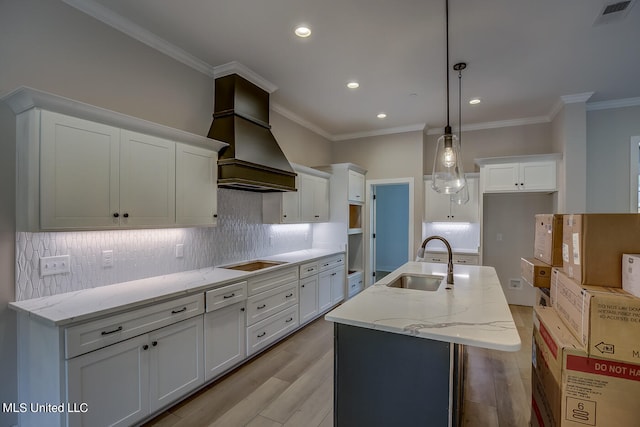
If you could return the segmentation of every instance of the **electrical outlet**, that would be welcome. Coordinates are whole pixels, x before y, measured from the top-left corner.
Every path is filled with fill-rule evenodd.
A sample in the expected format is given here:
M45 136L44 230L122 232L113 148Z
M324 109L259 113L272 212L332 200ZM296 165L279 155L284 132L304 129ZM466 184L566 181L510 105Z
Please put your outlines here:
M503 234L501 233L497 233L496 238L497 241L502 241L503 239Z
M102 266L105 268L109 267L113 267L114 263L113 252L113 250L103 250L102 253Z
M70 271L70 255L62 255L60 256L41 257L39 261L40 272L40 276L42 277L50 275L69 273Z
M509 284L509 289L522 289L522 283L520 279L510 279Z
M178 258L183 258L184 256L184 244L176 244L175 253L175 257Z

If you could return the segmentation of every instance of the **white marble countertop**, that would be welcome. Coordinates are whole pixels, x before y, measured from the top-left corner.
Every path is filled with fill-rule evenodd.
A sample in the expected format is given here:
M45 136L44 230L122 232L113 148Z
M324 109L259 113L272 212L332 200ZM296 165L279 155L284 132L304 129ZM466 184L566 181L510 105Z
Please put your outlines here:
M9 306L14 310L27 313L31 316L59 326L71 324L153 303L208 290L256 275L306 262L327 256L343 253L337 250L310 249L257 258L260 260L280 261L285 263L253 272L232 270L221 267L211 267L131 281L61 294L9 303Z
M446 277L437 291L427 291L386 287L402 274L424 275L431 274L446 276L446 264L418 262L408 262L359 294L325 315L325 319L337 323L449 342L505 351L516 351L520 349L521 341L494 267L461 265L454 265L454 285L452 290L446 289Z

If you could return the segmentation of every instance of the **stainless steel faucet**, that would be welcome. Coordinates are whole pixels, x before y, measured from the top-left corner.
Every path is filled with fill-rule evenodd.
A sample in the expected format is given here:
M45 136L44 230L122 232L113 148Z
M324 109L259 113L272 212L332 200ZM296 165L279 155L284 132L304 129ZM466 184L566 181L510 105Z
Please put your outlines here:
M443 237L434 235L435 236L430 236L425 239L422 244L417 254L420 258L424 257L425 248L428 242L432 240L438 240L442 241L445 245L447 249L448 253L447 281L447 285L454 285L453 274L453 261L452 250L450 245L448 241Z

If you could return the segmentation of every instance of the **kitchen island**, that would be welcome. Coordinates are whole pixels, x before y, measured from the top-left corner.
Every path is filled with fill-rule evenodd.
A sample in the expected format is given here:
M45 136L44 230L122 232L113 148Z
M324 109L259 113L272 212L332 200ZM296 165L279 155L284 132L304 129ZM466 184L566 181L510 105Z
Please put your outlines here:
M469 345L504 351L518 351L521 342L494 267L456 265L454 271L454 286L448 290L445 278L437 290L431 291L388 287L403 276L436 275L446 277L446 264L409 262L326 315L325 319L335 323L334 426L366 425L371 426L400 425L442 426L457 425L459 421L463 375L463 345Z

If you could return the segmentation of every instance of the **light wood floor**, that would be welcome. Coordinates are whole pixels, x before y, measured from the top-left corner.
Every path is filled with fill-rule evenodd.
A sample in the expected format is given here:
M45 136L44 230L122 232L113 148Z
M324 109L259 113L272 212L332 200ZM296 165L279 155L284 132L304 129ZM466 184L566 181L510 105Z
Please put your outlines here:
M333 324L320 318L241 367L147 423L144 427L159 426L191 427L210 426L235 427L277 427L281 426L320 427L332 427L333 420ZM529 425L530 401L532 307L510 306L522 340L522 349L515 353L510 353L467 347L467 364L464 411L464 427L517 427Z

